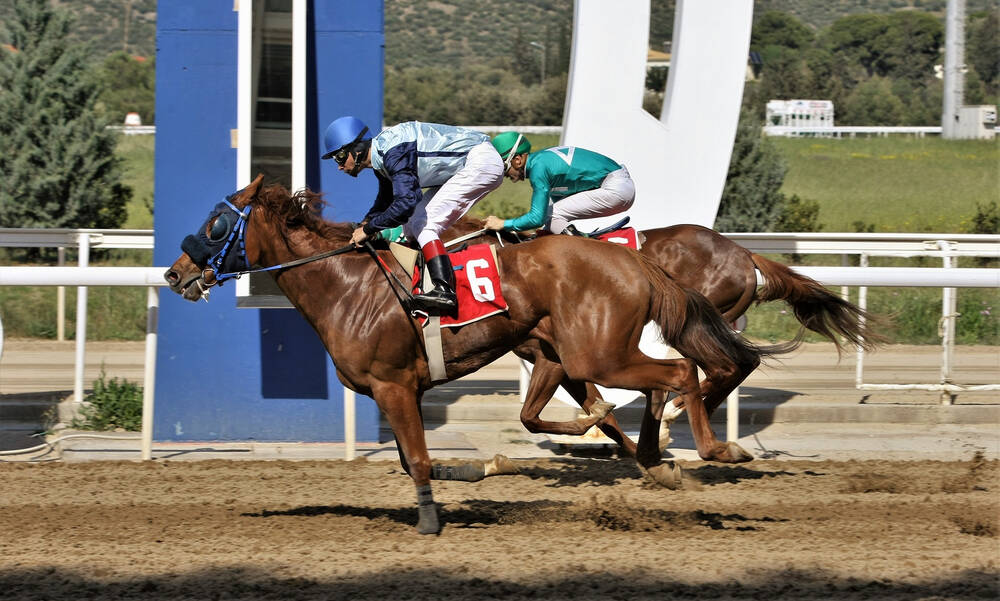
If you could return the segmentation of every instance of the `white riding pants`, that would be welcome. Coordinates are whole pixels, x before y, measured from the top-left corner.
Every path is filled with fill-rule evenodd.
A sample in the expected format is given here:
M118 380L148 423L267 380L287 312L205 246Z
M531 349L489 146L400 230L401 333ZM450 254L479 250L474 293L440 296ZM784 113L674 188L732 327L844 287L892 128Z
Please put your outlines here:
M468 154L464 166L442 185L426 189L412 216L404 227L404 233L411 239L416 239L421 248L428 243L439 239L440 233L458 220L477 202L503 182L504 162L490 142L486 141L472 148Z
M552 213L547 229L555 234L561 233L572 220L609 216L625 211L632 206L635 196L635 186L626 168L622 168L606 175L599 188L581 192L564 198L553 203Z

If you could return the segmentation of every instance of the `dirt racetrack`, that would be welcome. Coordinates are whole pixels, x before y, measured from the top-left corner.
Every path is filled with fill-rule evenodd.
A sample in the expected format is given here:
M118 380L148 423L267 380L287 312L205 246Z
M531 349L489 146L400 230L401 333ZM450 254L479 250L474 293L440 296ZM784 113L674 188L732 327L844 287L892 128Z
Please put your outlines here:
M669 491L644 484L632 462L613 459L540 459L523 462L521 475L494 477L476 483L434 482L446 527L440 536L417 536L413 484L394 461L196 461L60 463L42 464L0 463L0 600L99 599L410 599L414 600L525 599L605 600L610 599L995 599L1000 593L1000 462L970 455L967 461L757 461L739 466L685 462L685 490Z

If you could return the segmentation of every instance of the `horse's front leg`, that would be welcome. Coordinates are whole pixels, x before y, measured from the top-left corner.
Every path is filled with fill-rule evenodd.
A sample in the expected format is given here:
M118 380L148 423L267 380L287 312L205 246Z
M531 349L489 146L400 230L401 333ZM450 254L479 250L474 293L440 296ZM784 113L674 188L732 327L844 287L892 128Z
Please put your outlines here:
M637 445L635 458L641 470L656 482L670 489L682 488L682 476L680 468L675 462L666 463L662 462L662 451L660 447L659 440L661 419L666 399L666 393L657 390L646 393L646 402L640 427L639 441Z
M440 533L441 527L437 505L434 503L430 482L431 462L427 448L416 392L400 386L374 386L372 390L374 398L390 425L397 441L404 467L414 482L416 488L418 511L417 531L421 534L435 534Z

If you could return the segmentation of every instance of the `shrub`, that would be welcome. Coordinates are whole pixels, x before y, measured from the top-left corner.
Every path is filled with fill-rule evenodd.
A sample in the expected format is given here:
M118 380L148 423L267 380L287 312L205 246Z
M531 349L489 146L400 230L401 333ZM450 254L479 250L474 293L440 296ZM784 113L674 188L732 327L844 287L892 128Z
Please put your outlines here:
M70 426L77 429L105 431L119 428L129 431L140 431L142 422L142 387L123 379L114 378L107 380L103 366L99 378L94 381L92 392L85 397L80 418L73 419Z

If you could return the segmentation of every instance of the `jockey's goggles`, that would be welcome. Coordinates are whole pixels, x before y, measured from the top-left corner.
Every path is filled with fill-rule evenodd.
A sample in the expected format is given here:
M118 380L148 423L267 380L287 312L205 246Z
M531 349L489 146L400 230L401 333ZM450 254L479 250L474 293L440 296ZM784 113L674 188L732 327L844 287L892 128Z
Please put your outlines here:
M330 155L337 164L343 166L354 147L365 135L369 131L366 125L355 138L355 139Z

